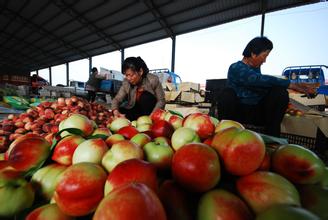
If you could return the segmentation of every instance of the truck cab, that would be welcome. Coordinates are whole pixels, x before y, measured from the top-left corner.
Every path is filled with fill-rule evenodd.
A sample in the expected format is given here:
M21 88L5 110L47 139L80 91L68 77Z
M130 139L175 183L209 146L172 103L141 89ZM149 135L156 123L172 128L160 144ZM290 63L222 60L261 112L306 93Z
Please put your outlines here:
M178 87L178 83L179 85L182 81L179 75L171 71L167 68L164 68L160 69L153 69L148 71L153 74L158 76L161 83L162 83L163 87L165 87L165 83L171 83L175 86L176 90Z
M76 95L82 97L87 97L87 92L85 90L85 84L86 84L85 82L72 80L72 81L69 82L69 87L74 88L75 92Z
M283 71L282 75L289 80L294 83L315 83L319 85L317 86L321 86L327 84L328 84L328 66L324 65L306 65L304 66L292 66L286 67Z
M76 88L76 90L84 90L85 86L85 82L79 81L70 81L70 85L68 86Z

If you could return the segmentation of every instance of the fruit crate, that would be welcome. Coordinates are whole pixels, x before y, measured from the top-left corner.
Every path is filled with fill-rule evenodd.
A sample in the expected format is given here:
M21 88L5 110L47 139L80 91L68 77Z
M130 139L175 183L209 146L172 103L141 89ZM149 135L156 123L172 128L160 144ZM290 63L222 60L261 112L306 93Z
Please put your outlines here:
M327 138L319 128L317 131L316 137L309 137L292 134L283 133L282 132L281 137L286 138L290 144L297 144L307 148L314 152L324 161L327 166L328 164L328 148L327 150L328 142L328 136Z
M328 148L327 150L328 142L328 136L327 138L319 128L317 131L316 137L310 137L292 134L286 133L281 133L281 138L283 138L287 139L288 143L291 144L296 144L307 148L314 152L324 161L327 166L328 164ZM259 133L263 133L264 129L264 127L263 126L259 126L248 124L244 124L244 126L248 129Z
M316 138L309 137L297 135L284 133L281 133L281 137L284 138L286 138L290 144L295 144L303 146L311 150L314 150L316 146Z

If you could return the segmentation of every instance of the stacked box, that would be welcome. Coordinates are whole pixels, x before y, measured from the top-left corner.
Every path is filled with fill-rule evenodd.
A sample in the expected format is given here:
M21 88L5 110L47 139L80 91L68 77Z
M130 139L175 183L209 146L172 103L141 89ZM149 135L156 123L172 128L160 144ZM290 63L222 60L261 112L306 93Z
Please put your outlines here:
M20 96L29 96L29 86L25 85L21 85L19 86L18 87L17 94Z
M61 92L61 97L68 98L69 98L73 95L69 92L63 92L62 94Z
M50 97L51 96L51 92L50 91L45 89L41 89L40 91L39 89L39 93L41 97Z
M165 109L166 110L173 110L178 112L182 114L183 116L184 117L190 114L195 113L202 113L207 114L209 113L208 109L203 108L199 108L195 106L187 107L182 105L176 104L166 104Z
M200 84L198 83L187 82L183 82L179 84L178 90L185 92L191 92L189 91L199 92L200 90Z
M166 101L171 102L169 103L184 104L182 103L189 104L197 104L205 101L204 94L204 92L200 90L200 84L198 83L187 82L183 82L178 85L178 89L176 90L175 86L171 83L165 83L165 88L169 91L165 92ZM202 97L201 93L202 94L204 95Z
M184 102L191 103L195 103L195 93L193 92L182 92L181 95L181 101Z

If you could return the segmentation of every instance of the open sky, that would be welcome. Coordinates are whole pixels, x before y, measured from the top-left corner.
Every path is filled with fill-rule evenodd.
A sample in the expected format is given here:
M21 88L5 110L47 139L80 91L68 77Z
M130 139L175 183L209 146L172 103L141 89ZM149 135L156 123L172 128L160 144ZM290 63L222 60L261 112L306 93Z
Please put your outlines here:
M266 14L265 21L264 35L273 41L274 47L266 62L262 67L262 73L272 75L281 75L284 68L288 66L309 65L321 64L328 65L328 2L324 1L319 3ZM261 16L255 16L249 18L225 24L182 35L176 36L176 49L175 72L180 75L183 81L200 83L205 85L207 79L219 79L226 78L227 71L231 63L235 62L242 59L242 52L247 43L253 38L260 35L261 27ZM125 57L134 56L141 56L145 61L150 69L165 68L171 68L171 49L172 41L170 38L125 49ZM92 62L94 67L102 67L113 70L121 70L121 53L118 51L93 57ZM70 72L70 80L87 81L89 64L87 59L76 61L69 64ZM52 66L52 84L66 84L66 65ZM49 69L39 70L39 75L46 79L49 79Z

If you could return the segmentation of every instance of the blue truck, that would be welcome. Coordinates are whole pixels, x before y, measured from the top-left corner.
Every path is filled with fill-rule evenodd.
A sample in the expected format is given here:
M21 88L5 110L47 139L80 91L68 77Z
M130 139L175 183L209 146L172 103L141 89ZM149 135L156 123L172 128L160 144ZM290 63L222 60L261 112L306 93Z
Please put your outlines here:
M318 84L318 88L317 91L319 94L323 94L328 95L328 66L326 65L306 65L302 66L292 66L286 67L283 71L282 75L286 78L291 80L291 82L296 83L314 83Z

